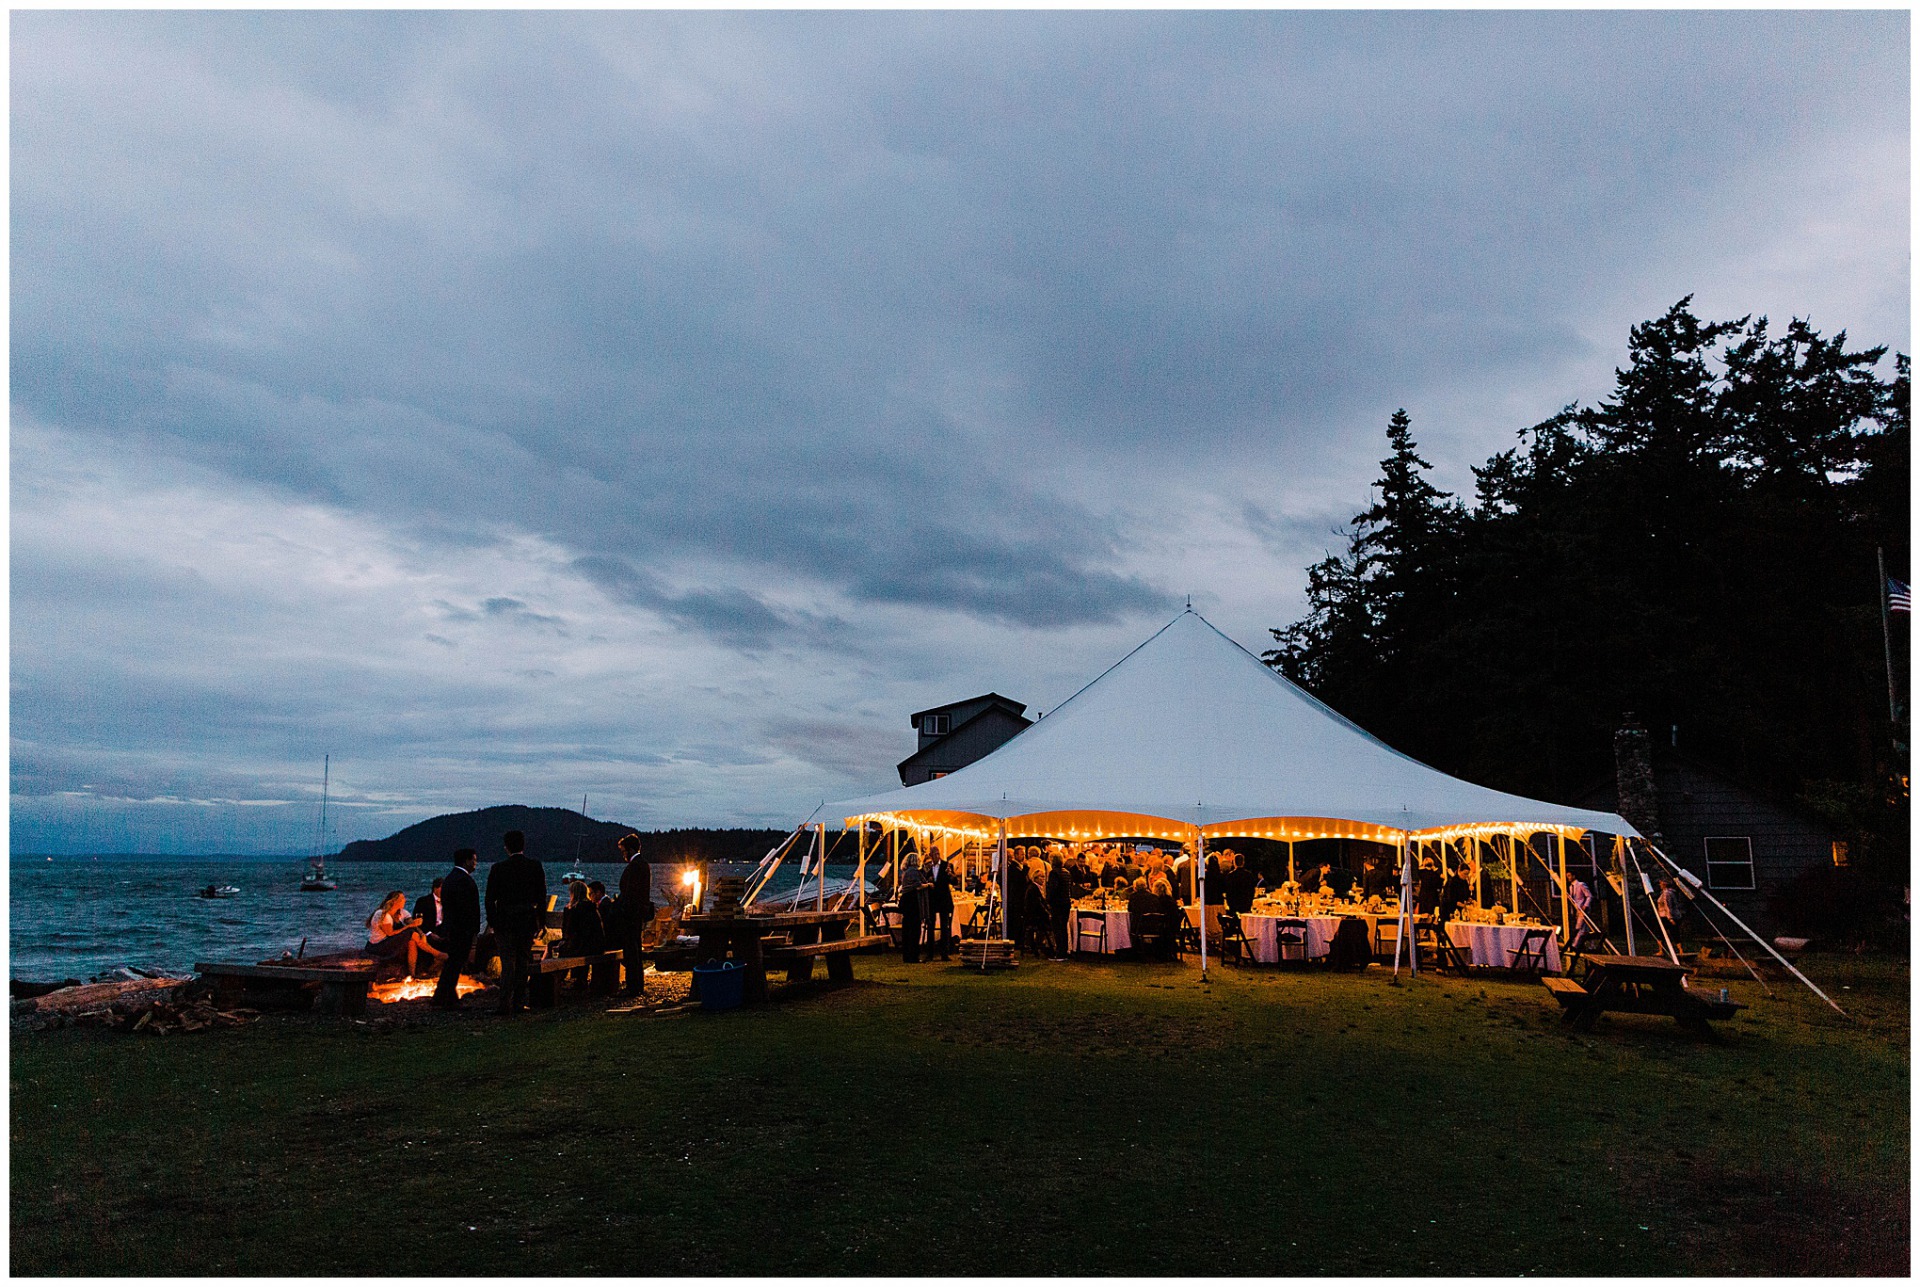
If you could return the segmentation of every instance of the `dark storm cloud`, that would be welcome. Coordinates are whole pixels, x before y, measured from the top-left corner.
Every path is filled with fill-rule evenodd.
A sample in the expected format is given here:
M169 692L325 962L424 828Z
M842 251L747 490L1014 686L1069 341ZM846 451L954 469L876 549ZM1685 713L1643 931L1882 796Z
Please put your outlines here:
M193 564L61 545L71 516L21 504L43 476L16 456L15 511L36 516L30 567L14 562L16 726L43 765L64 736L101 749L201 727L260 748L311 740L316 692L364 693L366 731L396 753L485 763L501 730L529 762L548 746L604 745L666 774L680 756L725 768L762 765L833 728L821 769L892 762L830 714L706 727L718 711L780 704L738 665L689 676L645 652L621 701L695 692L713 704L639 746L610 732L568 662L643 633L594 615L609 603L756 661L809 652L806 675L846 661L864 692L956 664L966 638L1012 626L1036 673L1050 638L1133 642L1198 581L1234 587L1254 576L1235 552L1182 551L1194 514L1297 570L1362 506L1386 413L1409 405L1429 454L1458 473L1581 389L1533 407L1535 385L1577 367L1603 381L1618 352L1617 312L1648 317L1689 291L1781 273L1881 310L1828 322L1906 348L1904 245L1838 272L1804 234L1822 163L1866 155L1905 197L1907 17L1872 13L269 13L27 13L12 22L12 393L15 422L51 426L72 455L183 472L199 499L231 494L360 526L304 536L328 587L358 558L381 593L382 641L405 651L361 674L342 662L329 690L238 643L233 688L169 672L167 658L203 652L221 578L265 555L218 545ZM103 602L138 604L158 619L137 662L39 645ZM117 733L71 710L119 686L147 704ZM1289 585L1238 589L1249 614L1285 612ZM1429 407L1463 391L1486 399L1428 435ZM260 629L269 653L302 629L292 608ZM488 703L555 713L534 733ZM405 548L391 561L361 556L371 533ZM1503 391L1522 412L1485 424ZM496 677L471 670L504 649Z
M1107 620L1165 606L1170 596L1112 569L1113 541L1091 521L1030 522L1037 500L1011 471L1042 439L1060 450L1175 458L1334 417L1386 369L1416 385L1432 367L1510 368L1579 345L1545 299L1598 276L1639 215L1739 164L1752 139L1804 129L1803 59L1874 66L1827 35L1862 30L1861 15L972 15L925 18L849 15L438 15L397 20L372 73L346 70L380 21L157 15L24 16L16 58L16 401L40 415L142 440L308 496L394 515L474 506L556 534L586 557L696 547L819 578L857 595L1038 625ZM136 89L113 78L158 66L170 119L129 123ZM752 632L750 595L722 595L681 618ZM953 366L981 378L956 401L928 385ZM115 52L92 77L70 65L101 41ZM963 504L993 521L955 525L932 517ZM104 155L120 163L84 182L71 167ZM62 101L63 70L95 101ZM117 121L136 125L118 144L94 132Z

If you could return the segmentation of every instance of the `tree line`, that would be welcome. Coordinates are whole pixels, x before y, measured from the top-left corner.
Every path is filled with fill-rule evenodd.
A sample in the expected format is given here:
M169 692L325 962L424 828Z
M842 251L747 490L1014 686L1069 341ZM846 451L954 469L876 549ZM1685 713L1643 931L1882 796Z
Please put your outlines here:
M1687 298L1633 329L1610 396L1519 430L1518 443L1476 467L1470 502L1434 486L1404 409L1387 423L1388 452L1369 505L1341 532L1345 544L1308 569L1307 615L1273 632L1265 661L1406 753L1460 776L1531 796L1565 800L1612 773L1612 733L1625 712L1635 713L1654 733L1756 787L1826 816L1872 865L1904 868L1907 757L1904 679L1897 716L1889 710L1876 549L1883 548L1890 575L1909 576L1909 359L1880 347L1850 349L1845 331L1828 338L1798 318L1776 334L1765 317L1702 321ZM1905 668L1907 617L1894 616L1895 667Z

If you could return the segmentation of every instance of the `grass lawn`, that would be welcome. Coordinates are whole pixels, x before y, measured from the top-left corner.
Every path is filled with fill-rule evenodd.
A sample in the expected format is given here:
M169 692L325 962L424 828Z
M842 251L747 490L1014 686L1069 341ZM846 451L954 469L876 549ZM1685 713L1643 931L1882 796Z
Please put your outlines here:
M1025 964L1007 976L860 957L854 987L790 996L758 1011L648 1018L608 1016L587 1005L509 1022L482 1017L386 1030L294 1016L243 1029L149 1039L74 1028L12 1039L12 1272L16 1274L1596 1274L1907 1273L1909 1195L1909 975L1906 961L1810 957L1805 965L1856 1017L1845 1021L1793 984L1723 981L1753 1007L1704 1043L1665 1019L1609 1015L1590 1036L1569 1035L1538 984L1430 979L1394 987L1378 966L1359 976L1218 970L1204 987L1192 967Z

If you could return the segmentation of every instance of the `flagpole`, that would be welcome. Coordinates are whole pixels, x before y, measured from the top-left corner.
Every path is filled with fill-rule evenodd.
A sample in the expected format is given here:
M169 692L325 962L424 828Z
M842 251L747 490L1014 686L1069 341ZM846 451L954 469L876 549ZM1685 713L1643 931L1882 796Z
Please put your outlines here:
M1898 729L1897 705L1892 665L1888 600L1889 587L1884 565L1884 548L1876 546L1876 553L1879 576L1877 592L1883 629L1883 639L1889 700L1890 721L1894 726L1893 736L1897 741Z

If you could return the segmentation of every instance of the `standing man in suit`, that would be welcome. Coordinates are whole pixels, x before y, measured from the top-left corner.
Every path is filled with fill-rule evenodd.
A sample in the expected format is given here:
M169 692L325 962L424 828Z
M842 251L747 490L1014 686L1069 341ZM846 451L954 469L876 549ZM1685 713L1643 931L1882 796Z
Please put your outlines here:
M1242 862L1239 854L1229 851L1222 855L1222 875L1224 904L1239 915L1251 912L1256 891L1257 878L1254 872Z
M1459 907L1469 901L1472 895L1472 888L1467 878L1472 873L1468 862L1464 861L1447 876L1442 888L1437 917L1442 934L1446 933L1445 926L1453 917Z
M619 882L620 931L619 944L623 950L626 994L631 997L644 996L643 936L654 915L650 863L641 857L641 842L637 833L629 832L616 842L625 864Z
M956 885L951 862L943 855L933 863L929 880L929 922L933 929L932 944L936 945L942 960L951 960L954 906L953 891Z
M546 895L545 871L539 862L526 856L523 832L511 829L502 836L506 857L491 865L484 900L488 919L499 936L503 968L497 1012L506 1016L524 1008L530 996L533 965L533 944L543 918Z
M469 847L456 850L453 867L446 876L434 883L441 914L438 924L438 937L447 954L430 1004L436 1008L457 1009L460 1005L457 988L459 976L466 964L481 926L481 903L479 891L472 874L477 864L477 852Z

